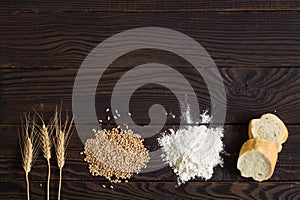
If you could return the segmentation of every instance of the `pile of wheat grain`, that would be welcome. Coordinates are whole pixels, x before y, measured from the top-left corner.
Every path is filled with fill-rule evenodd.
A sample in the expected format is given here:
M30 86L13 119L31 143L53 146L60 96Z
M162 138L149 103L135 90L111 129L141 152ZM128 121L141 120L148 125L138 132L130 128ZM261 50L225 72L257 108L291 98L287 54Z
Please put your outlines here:
M89 163L89 167L90 171L93 176L103 176L112 182L120 182L120 179L129 179L133 173L139 173L141 169L146 167L146 165L150 158L148 150L143 146L143 140L140 135L134 133L130 130L125 130L114 128L111 130L107 130L105 129L97 131L95 138L88 139L85 145L84 153L86 156L85 161Z

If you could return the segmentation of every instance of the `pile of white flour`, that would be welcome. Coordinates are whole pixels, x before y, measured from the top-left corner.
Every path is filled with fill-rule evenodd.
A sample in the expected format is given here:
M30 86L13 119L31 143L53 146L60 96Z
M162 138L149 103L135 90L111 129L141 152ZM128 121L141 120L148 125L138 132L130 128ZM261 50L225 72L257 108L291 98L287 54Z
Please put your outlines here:
M224 164L221 157L220 158L220 153L223 149L223 144L222 140L223 134L223 128L221 127L214 128L208 127L204 125L198 126L189 126L184 129L180 129L175 132L174 130L170 130L172 134L164 134L158 141L164 153L163 156L164 160L172 167L174 171L178 176L178 184L183 183L192 179L196 177L200 177L206 180L211 178L213 174L213 170L215 166ZM202 118L202 122L207 123L207 120L211 118L205 113L201 116Z

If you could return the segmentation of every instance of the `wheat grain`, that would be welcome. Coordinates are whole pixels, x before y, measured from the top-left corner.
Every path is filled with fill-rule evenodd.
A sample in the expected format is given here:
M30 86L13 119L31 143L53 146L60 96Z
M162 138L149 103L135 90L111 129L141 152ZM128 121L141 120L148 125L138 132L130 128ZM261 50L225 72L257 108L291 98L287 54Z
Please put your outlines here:
M129 179L133 173L138 173L142 168L146 167L146 164L150 159L148 150L143 146L143 140L140 135L134 133L130 130L125 130L114 128L111 130L107 130L105 129L98 131L94 138L88 139L85 145L84 153L86 156L84 160L89 163L89 167L90 173L94 176L103 176L111 182L115 182L117 183L121 181L120 179Z
M58 165L59 168L63 168L63 167L65 163L65 137L63 132L61 131L60 130L56 136L57 143L56 148L57 161Z
M28 173L31 171L33 156L33 146L30 138L29 136L24 140L26 140L25 142L24 149L25 147L24 151L24 155L23 166L25 172Z
M51 145L52 147L51 140L51 132L47 129L49 128L44 125L46 124L43 124L40 130L41 136L42 148L43 156L48 160L52 159L51 158Z

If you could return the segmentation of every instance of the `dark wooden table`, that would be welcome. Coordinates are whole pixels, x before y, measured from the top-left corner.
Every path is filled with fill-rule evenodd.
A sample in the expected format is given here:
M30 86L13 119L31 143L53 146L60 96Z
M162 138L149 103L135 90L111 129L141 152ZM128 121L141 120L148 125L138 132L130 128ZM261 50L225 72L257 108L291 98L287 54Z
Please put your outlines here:
M129 183L113 184L114 189L109 188L110 184L104 178L91 176L80 152L84 146L75 131L69 146L62 187L62 199L188 199L192 198L217 199L300 199L300 37L300 1L255 1L221 0L217 1L191 0L183 3L175 0L163 1L156 0L128 1L123 0L107 1L66 1L58 0L53 2L32 0L26 1L16 0L12 1L2 0L0 6L0 199L26 199L25 176L22 167L17 135L20 124L20 116L34 108L43 113L46 119L53 113L55 106L62 101L64 110L72 111L72 89L77 72L84 59L93 48L107 38L123 31L140 27L153 26L169 28L186 34L201 44L212 57L219 69L224 82L227 99L227 110L224 141L227 154L223 155L225 163L223 168L217 167L212 179L208 181L197 179L176 188L176 176L169 167L153 172L134 175ZM247 126L250 120L268 112L275 113L286 123L290 134L279 156L275 171L271 179L260 183L241 177L236 167L236 160L242 143L247 140ZM99 82L96 98L96 108L99 119L105 117L105 108L110 106L111 93L121 75L133 66L154 61L174 67L188 79L196 92L201 109L210 108L209 94L202 78L193 72L193 67L184 60L168 52L159 50L144 49L135 51L120 58L110 66ZM157 103L179 116L178 103L171 91L159 86L146 85L139 88L132 98L130 109L136 122L141 125L149 123L148 111L150 106ZM30 175L32 199L44 199L46 192L46 161L39 155ZM58 171L54 158L52 164L51 199L55 199L58 183ZM145 140L145 145L151 150L158 148L154 138ZM178 126L178 121L171 120L163 127ZM108 188L103 188L104 183Z

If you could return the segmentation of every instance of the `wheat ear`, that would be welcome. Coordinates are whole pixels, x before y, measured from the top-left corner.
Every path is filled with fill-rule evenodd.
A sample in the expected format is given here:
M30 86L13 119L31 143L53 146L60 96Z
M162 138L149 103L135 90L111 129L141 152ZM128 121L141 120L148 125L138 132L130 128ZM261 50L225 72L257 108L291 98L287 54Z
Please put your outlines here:
M24 122L22 119L22 128L20 132L19 130L19 141L21 154L23 162L23 168L25 172L26 178L27 196L27 200L30 200L30 189L29 178L28 176L31 170L32 166L35 161L36 156L38 151L38 145L35 126L34 119L32 120L30 119L30 115L25 115L24 120ZM32 123L32 125L29 124Z
M59 169L59 176L60 174L58 193L58 200L60 200L61 192L62 174L62 170L64 166L66 157L66 151L72 132L71 130L74 119L69 120L68 115L66 115L66 119L64 124L62 124L61 119L62 118L61 113L61 107L60 109L56 108L56 110L54 118L55 131L56 135L56 139L54 143L55 144L56 152L57 162Z
M51 140L52 134L52 127L51 123L47 127L44 121L42 116L37 112L35 111L36 114L40 119L42 123L42 126L37 126L39 130L41 147L42 153L44 157L47 161L48 170L47 185L47 200L49 200L50 194L50 186L51 172L51 168L50 161L51 157L52 139Z

